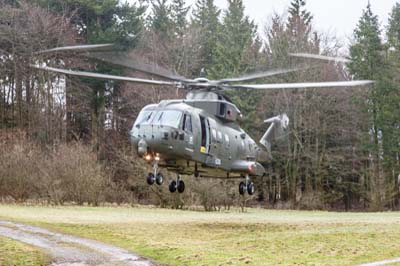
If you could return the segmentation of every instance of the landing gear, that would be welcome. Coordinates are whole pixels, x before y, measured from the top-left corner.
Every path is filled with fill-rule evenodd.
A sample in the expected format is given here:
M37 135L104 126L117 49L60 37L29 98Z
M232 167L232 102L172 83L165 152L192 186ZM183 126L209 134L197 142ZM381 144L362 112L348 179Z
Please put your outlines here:
M177 191L180 193L183 193L185 189L185 185L183 181L181 180L179 175L178 175L176 180L172 180L169 185L169 190L172 194L173 193Z
M185 185L183 181L181 180L179 180L177 187L177 189L179 193L183 193L185 189Z
M164 180L164 178L162 174L160 173L158 173L156 177L156 181L157 185L162 185L162 184Z
M174 180L172 180L169 185L169 191L172 193L176 192L177 188L177 182Z
M239 193L240 195L244 195L246 192L246 190L249 195L253 195L255 192L255 187L253 182L251 182L250 177L247 175L246 174L245 181L240 182L239 187Z
M153 185L155 181L155 178L153 173L148 173L147 178L146 177L147 182L149 185Z
M148 173L146 180L149 185L153 185L155 182L158 185L162 185L164 178L162 174L158 172L158 164L156 161L153 166L153 171L152 173Z

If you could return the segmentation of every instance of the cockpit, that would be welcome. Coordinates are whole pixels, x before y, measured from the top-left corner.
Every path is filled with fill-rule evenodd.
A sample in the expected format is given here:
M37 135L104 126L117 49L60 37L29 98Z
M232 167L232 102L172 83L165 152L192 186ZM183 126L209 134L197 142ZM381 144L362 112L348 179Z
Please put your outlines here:
M130 132L130 141L137 147L139 155L143 156L151 152L170 152L182 146L177 144L189 141L193 144L192 129L193 131L191 114L181 110L171 109L162 109L149 106L141 111L133 125L132 129Z

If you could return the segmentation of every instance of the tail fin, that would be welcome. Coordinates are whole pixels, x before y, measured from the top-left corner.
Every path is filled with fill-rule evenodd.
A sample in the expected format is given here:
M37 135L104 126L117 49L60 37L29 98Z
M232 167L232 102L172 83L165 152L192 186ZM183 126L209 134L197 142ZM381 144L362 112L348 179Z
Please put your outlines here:
M259 142L266 148L270 156L271 152L271 142L279 139L284 137L289 124L289 119L287 115L283 114L266 120L265 119L264 123L271 123L270 127L268 129L260 140Z

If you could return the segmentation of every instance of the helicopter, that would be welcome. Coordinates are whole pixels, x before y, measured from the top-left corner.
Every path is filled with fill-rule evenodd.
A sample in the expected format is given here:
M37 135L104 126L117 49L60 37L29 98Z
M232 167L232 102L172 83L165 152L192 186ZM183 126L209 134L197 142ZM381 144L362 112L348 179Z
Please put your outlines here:
M112 47L112 44L101 44L97 45L84 45L60 47L41 51L36 54L54 53L68 51L83 51L90 58L136 70L159 77L165 80L144 79L132 77L109 75L75 70L56 68L45 65L32 65L31 67L64 75L70 75L110 80L131 82L151 85L175 87L186 90L187 94L185 99L162 100L158 103L147 105L140 111L129 132L129 139L140 157L152 166L152 172L148 173L145 179L149 185L163 185L164 177L160 169L167 169L172 172L176 173L176 179L170 181L168 188L171 193L177 192L182 194L185 190L185 185L181 175L192 175L201 178L241 179L239 186L239 195L255 194L255 188L252 178L262 177L267 173L263 165L271 160L271 144L288 134L289 118L285 113L263 121L270 125L260 140L256 141L240 127L239 123L243 115L233 102L223 93L227 90L243 89L272 90L363 86L374 82L365 80L326 82L264 84L242 84L254 80L281 75L301 70L306 67L269 70L238 77L215 80L207 79L203 71L198 78L190 79L158 66L134 62L127 59L124 54L102 50ZM303 54L290 54L290 56L333 61L343 61L344 59L315 55Z

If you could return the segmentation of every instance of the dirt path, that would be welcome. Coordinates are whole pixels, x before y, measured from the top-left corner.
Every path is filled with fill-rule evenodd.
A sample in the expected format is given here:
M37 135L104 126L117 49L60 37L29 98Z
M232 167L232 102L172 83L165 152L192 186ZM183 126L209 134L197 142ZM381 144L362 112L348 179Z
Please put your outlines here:
M32 245L43 249L52 259L51 266L73 266L110 265L133 266L151 266L155 265L151 261L138 256L126 250L92 240L85 239L73 236L56 233L37 227L23 224L0 220L0 236L6 237Z
M358 265L359 266L380 266L389 265L400 262L400 258L395 258L391 259L385 260L380 261L367 263ZM397 263L396 265L398 265Z

